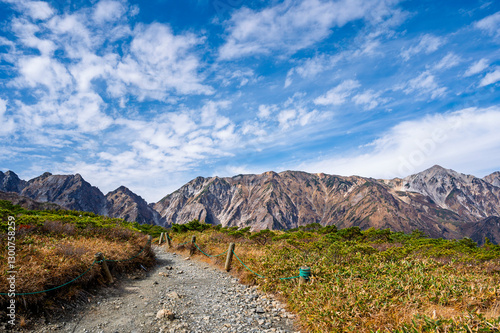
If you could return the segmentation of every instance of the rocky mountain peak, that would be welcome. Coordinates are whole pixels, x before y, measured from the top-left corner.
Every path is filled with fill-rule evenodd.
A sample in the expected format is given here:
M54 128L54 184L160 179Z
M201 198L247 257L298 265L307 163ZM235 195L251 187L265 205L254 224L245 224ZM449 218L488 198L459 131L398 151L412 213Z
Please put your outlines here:
M483 180L495 186L500 187L500 172L498 171L496 171L491 174L484 177Z
M156 224L160 225L164 223L160 215L150 206L147 203L144 199L133 192L125 186L120 186L120 187L106 195L106 209L109 216L116 216L124 219L128 221L134 221L143 224Z
M92 212L105 215L106 199L100 190L84 180L81 175L53 175L48 172L46 172L40 176L30 180L20 193L22 195L33 199L40 202L52 202L71 210L78 210Z
M454 211L470 220L476 220L494 215L500 216L500 188L496 188L489 183L479 178L461 173L448 169L436 165L419 173L404 178L399 182L392 182L399 191L416 192L427 196L433 200L436 204L445 209L449 209Z
M9 170L4 173L0 171L0 191L9 192L14 192L18 193L26 186L26 182L25 181L20 179L17 174L12 171Z

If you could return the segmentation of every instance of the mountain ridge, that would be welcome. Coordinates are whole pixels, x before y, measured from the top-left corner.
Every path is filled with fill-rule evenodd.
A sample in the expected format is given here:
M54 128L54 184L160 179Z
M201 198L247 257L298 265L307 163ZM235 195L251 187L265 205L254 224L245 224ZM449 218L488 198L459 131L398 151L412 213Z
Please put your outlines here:
M8 171L4 173L0 171L0 191L14 193L22 197L27 198L42 203L54 203L65 209L91 212L112 217L122 218L130 222L137 222L143 224L164 224L163 220L155 210L141 197L137 195L124 186L121 186L105 195L96 187L85 181L80 174L70 175L53 175L47 172L28 181L21 180L13 171Z
M389 228L394 231L410 232L416 228L434 237L459 238L472 235L478 243L484 241L484 234L497 235L496 224L487 218L500 216L500 172L495 172L482 178L463 174L437 165L423 171L406 177L386 180L357 176L342 176L289 170L277 173L270 171L259 174L242 174L231 177L197 177L155 203L149 203L123 185L105 195L96 187L92 186L79 175L54 175L47 173L26 182L22 180L13 172L0 173L0 190L15 189L20 194L38 201L54 202L68 209L79 209L137 222L163 225L167 227L173 223L185 223L193 219L226 226L250 227L254 230L267 229L288 229L311 223L336 226L342 228L356 226L363 228ZM481 231L477 233L471 225L476 224Z

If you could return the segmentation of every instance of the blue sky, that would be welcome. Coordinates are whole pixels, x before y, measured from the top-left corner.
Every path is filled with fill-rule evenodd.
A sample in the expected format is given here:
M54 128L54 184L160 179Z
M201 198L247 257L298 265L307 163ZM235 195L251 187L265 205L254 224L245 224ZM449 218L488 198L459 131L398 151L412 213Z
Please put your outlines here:
M435 164L481 177L500 168L500 3L492 1L376 1L367 0L247 1L237 0L61 1L0 0L0 171L13 170L26 180L47 171L54 173L78 173L105 193L123 184L152 203L197 176L231 176L242 173L291 170L389 178L418 172Z

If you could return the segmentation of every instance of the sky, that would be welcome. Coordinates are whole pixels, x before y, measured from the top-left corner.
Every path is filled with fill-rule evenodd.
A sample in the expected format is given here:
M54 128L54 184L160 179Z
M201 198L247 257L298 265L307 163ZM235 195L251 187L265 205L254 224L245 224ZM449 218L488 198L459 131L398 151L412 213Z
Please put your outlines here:
M54 174L79 174L106 194L123 184L150 202L155 202L197 176L208 177L290 170L381 178L403 177L437 165L482 177L500 168L500 1L297 0L152 0L50 1L0 0L0 171L12 170L26 180L48 171Z

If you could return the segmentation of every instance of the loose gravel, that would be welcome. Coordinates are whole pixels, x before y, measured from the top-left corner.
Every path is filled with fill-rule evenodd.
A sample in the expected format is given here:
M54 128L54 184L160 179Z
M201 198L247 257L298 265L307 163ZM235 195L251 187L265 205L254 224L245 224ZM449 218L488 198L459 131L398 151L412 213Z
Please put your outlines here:
M114 333L131 332L135 333L152 332L201 333L208 332L255 332L298 333L293 315L285 310L282 304L271 296L262 293L255 287L249 287L238 283L238 280L227 273L206 263L190 260L178 254L166 252L161 247L155 247L158 265L153 269L142 276L132 276L100 291L90 300L90 304L67 316L52 323L45 322L35 326L33 332L72 332L89 333L93 332Z

